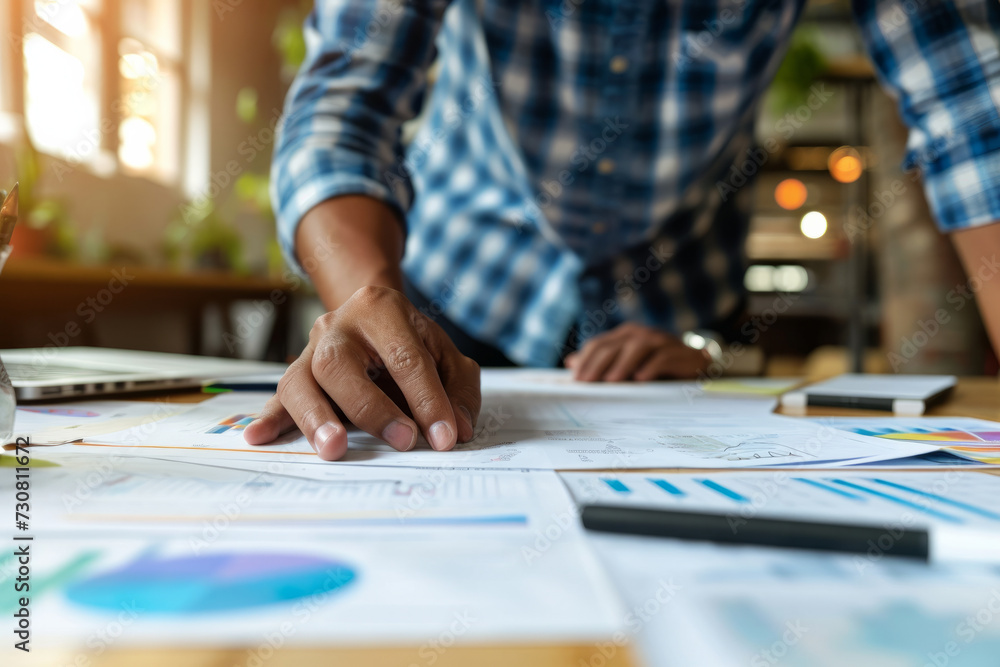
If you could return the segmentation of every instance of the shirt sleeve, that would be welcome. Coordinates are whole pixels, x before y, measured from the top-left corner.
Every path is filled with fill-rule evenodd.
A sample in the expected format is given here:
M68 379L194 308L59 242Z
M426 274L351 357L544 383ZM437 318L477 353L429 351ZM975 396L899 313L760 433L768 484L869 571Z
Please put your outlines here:
M897 97L902 118L910 128L904 167L921 169L928 201L942 230L949 231L977 226L1000 220L1000 42L1000 5L994 0L853 0L853 9L879 76L886 88Z
M380 200L404 213L412 201L412 189L406 169L402 167L401 125L418 114L423 102L428 69L436 55L434 43L448 0L318 0L303 29L308 53L287 95L271 168L271 195L277 220L279 242L290 266L302 273L295 256L294 239L301 217L321 202L337 195L364 194Z

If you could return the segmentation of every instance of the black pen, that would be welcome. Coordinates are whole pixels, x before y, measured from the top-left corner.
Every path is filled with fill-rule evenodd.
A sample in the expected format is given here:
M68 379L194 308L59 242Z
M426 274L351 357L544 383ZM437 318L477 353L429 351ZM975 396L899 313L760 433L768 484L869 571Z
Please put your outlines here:
M871 525L832 523L755 517L745 519L737 515L591 504L582 507L581 517L584 528L597 531L715 542L867 554L874 551L880 554L930 560L930 538L928 530L922 527L901 529L892 533L891 544L886 545L887 528Z

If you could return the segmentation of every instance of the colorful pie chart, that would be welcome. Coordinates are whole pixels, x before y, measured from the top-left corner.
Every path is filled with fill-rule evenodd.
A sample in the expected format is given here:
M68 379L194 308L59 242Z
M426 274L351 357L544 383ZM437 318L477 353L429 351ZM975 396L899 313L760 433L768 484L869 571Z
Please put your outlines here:
M105 572L69 586L65 592L68 599L82 606L98 609L120 611L124 606L134 606L151 613L170 614L207 613L248 609L278 604L319 594L328 595L349 585L356 579L356 571L343 563L323 558L296 554L268 553L224 553L198 556L168 557L142 556L123 567Z

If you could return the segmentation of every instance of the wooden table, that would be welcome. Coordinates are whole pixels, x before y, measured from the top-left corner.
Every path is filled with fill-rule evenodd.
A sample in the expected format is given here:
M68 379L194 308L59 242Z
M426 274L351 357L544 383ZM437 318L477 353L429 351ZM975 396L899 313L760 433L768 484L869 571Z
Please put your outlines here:
M147 350L199 354L203 348L203 317L207 306L218 306L223 319L223 331L233 331L232 323L228 322L228 305L241 300L260 302L276 313L275 331L268 357L283 362L291 299L296 286L280 279L236 275L220 271L181 272L167 269L121 265L91 266L41 258L13 258L5 266L0 294L0 309L8 326L0 328L0 348L87 345L106 347L140 347ZM136 322L178 320L185 322L181 344L169 349L158 347L162 342L136 338L129 330Z
M609 667L622 667L639 665L627 647L602 663L595 644L609 639L597 636L590 644L454 646L438 656L434 667L535 667L578 667L590 664L600 664ZM427 664L418 653L418 647L367 648L363 647L303 648L279 650L263 664L267 667L324 667L331 666L396 667L423 666ZM145 667L226 667L246 664L246 649L181 649L165 646L160 649L126 650L112 650L87 663L99 667L131 667L136 664ZM927 415L974 417L1000 421L1000 379L973 377L962 379L948 400L930 411ZM892 416L882 412L829 408L809 408L806 412L792 413L781 410L784 414L816 416ZM193 402L205 399L205 394L187 393L155 397L178 402ZM72 664L74 655L54 656L53 664Z

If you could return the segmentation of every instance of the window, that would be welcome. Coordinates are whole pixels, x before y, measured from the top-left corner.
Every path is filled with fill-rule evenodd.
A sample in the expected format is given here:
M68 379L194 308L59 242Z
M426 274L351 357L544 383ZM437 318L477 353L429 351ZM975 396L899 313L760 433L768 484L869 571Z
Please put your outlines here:
M185 128L189 90L186 79L184 27L190 16L191 0L14 0L6 17L12 37L21 36L21 48L7 52L13 62L3 64L2 76L11 75L14 82L2 91L4 112L23 115L24 127L37 149L76 164L85 164L100 173L115 171L150 178L172 186L179 185L184 160Z

